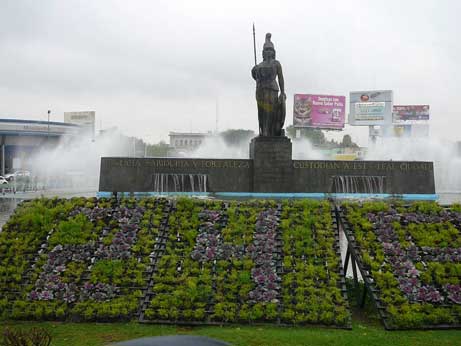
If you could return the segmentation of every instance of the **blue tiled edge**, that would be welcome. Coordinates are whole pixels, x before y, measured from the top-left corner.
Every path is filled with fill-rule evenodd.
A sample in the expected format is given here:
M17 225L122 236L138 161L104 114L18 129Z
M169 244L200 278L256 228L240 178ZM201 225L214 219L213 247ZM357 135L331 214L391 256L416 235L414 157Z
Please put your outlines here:
M331 198L340 199L391 199L414 200L421 200L436 201L440 197L436 194L402 194L398 195L388 194L376 194L356 193L352 194L340 193L264 193L242 192L218 192L214 193L206 192L167 192L163 193L153 192L118 192L118 196L128 197L131 196L137 197L158 196L186 196L235 198L262 198L271 199L269 198L282 199L302 198L319 199ZM99 191L101 192L97 192L97 197L112 197L112 192Z

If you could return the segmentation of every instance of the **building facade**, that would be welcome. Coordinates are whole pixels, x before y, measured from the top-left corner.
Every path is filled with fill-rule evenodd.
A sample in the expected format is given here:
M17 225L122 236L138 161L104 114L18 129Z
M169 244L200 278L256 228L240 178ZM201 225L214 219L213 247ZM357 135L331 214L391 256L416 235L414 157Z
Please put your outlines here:
M196 149L203 144L206 139L212 137L213 135L211 131L204 133L182 132L170 132L169 135L170 140L169 142L170 148L167 156L181 156Z
M66 137L70 138L79 135L81 129L78 125L59 122L54 122L18 119L0 119L0 171L2 175L13 172L17 170L29 170L28 159L30 157L39 150L43 148L52 148L58 145L61 140Z

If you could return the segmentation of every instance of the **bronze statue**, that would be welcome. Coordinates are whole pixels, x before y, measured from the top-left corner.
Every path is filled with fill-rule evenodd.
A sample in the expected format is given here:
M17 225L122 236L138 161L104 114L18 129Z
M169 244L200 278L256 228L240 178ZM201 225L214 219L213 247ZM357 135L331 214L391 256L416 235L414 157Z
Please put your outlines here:
M273 43L271 41L271 34L267 32L262 54L263 56L263 62L254 66L252 70L252 75L256 82L256 97L258 109L259 133L260 136L284 136L283 126L285 121L286 109L285 105L286 97L284 90L284 82L281 64L275 58L275 51ZM278 78L278 83L275 79Z

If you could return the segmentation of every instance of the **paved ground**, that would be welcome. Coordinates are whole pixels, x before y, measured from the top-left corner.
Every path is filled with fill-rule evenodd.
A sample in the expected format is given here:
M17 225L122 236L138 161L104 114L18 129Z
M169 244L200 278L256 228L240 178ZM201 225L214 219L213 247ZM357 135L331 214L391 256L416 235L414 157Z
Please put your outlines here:
M0 194L0 198L13 199L21 199L19 200L27 199L31 199L43 197L55 197L55 196L63 198L82 197L92 197L96 196L96 190L94 189L52 189L48 190L28 191L25 192L19 191L15 193L7 192Z

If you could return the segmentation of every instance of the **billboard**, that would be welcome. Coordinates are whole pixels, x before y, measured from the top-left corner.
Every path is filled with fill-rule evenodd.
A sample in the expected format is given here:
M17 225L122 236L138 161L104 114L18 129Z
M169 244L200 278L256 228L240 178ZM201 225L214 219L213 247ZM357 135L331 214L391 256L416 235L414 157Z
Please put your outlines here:
M349 124L356 126L365 126L384 125L392 123L393 97L393 93L392 90L380 90L376 91L358 91L350 93L350 103Z
M95 111L80 111L78 112L64 112L64 122L66 123L70 123L75 124L87 129L93 133L94 133L95 125Z
M429 120L430 109L429 105L393 105L393 123L402 123L416 121L421 121L421 120L425 121Z
M330 129L340 129L344 128L345 118L345 96L322 95L304 94L295 94L294 96L293 127L310 127Z

